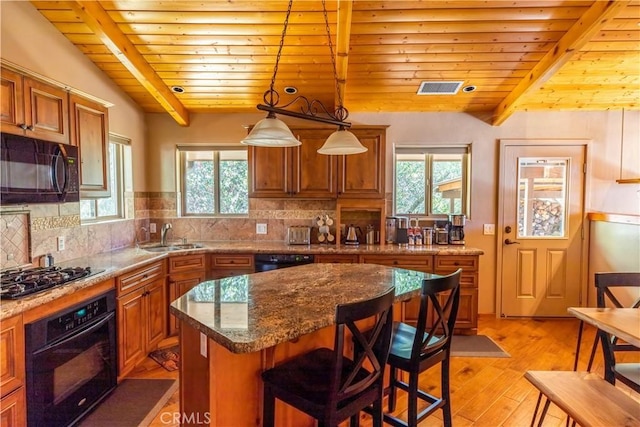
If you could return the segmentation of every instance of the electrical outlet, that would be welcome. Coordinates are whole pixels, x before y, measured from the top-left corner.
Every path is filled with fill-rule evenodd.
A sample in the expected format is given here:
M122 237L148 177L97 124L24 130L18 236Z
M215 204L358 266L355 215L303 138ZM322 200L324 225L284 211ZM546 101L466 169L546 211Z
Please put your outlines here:
M63 236L59 236L57 239L57 249L58 251L62 251L65 250L65 237Z
M256 226L256 234L267 234L267 224L265 223L257 223Z
M156 223L150 223L149 226L149 232L155 234L156 232Z
M484 224L483 229L483 234L486 235L495 235L495 224Z

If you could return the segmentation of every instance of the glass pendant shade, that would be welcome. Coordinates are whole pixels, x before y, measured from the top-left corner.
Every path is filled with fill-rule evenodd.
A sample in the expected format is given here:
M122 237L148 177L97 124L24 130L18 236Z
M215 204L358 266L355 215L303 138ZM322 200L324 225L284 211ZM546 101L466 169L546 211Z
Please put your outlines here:
M340 129L331 134L321 148L317 150L318 153L326 155L345 155L362 153L367 151L367 148L363 146L354 134L349 131L344 129Z
M253 128L246 138L241 141L241 144L268 147L289 147L301 145L301 142L293 135L291 131L285 123L275 117L268 117L259 121Z

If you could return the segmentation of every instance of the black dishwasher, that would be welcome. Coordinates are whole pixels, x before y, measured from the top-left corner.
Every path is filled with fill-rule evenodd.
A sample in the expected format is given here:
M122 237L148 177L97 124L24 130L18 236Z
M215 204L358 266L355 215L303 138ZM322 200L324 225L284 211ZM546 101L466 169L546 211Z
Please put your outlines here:
M255 272L261 272L278 269L313 263L314 259L314 255L286 254L254 254Z

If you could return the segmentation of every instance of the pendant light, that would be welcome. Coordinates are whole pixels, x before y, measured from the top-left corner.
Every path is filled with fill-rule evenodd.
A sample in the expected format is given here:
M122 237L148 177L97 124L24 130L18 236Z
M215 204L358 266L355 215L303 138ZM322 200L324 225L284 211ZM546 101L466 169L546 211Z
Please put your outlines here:
M348 116L348 111L343 105L341 93L339 89L337 71L327 14L325 0L322 0L323 13L332 63L338 101L338 105L332 114L319 100L311 100L301 95L297 96L294 100L282 106L278 107L279 95L274 88L277 72L293 2L289 2L270 86L263 96L264 104L258 104L257 109L268 112L267 117L256 124L246 138L241 141L242 144L269 147L282 147L297 146L301 144L292 133L286 124L276 117L275 113L312 121L336 125L339 129L331 134L323 146L316 152L327 155L344 155L361 153L367 151L354 134L347 130L352 124L345 121ZM285 109L296 103L301 103L300 112Z

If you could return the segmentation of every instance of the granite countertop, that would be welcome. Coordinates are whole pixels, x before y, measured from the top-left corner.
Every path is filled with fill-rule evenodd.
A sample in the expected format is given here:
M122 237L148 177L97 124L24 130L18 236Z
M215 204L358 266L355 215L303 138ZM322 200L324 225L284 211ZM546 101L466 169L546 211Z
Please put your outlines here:
M246 353L255 352L296 338L334 324L336 305L370 299L395 286L395 302L408 300L420 294L423 279L437 276L433 274L372 264L319 264L306 265L203 282L172 303L170 307L171 313L234 353Z
M97 274L17 300L0 300L0 320L2 320L48 303L56 299L136 269L152 262L175 256L205 253L233 253L314 254L357 254L406 255L482 255L483 250L462 246L451 246L429 245L424 246L370 245L351 246L339 245L289 245L282 241L226 241L224 242L197 242L203 247L199 248L165 252L150 252L134 247L122 249L96 255L78 258L56 264L62 267L83 267L90 266Z

